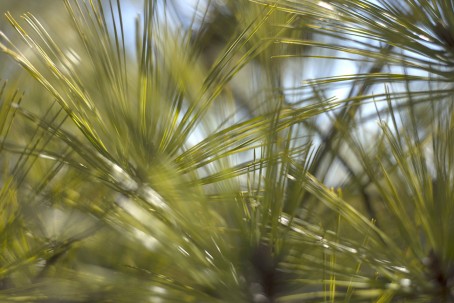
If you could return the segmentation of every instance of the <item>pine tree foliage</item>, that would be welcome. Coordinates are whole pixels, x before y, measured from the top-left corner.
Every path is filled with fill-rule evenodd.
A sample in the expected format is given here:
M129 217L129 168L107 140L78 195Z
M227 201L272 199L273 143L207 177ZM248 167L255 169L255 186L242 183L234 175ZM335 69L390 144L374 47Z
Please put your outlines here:
M67 23L59 28L48 15L4 13L10 27L0 27L0 174L0 302L430 302L454 302L454 225L454 127L453 123L454 3L450 0L334 0L276 1L260 0L200 1L188 17L184 1L145 0L131 36L125 0L60 0L59 17ZM357 68L354 72L346 71L348 65Z

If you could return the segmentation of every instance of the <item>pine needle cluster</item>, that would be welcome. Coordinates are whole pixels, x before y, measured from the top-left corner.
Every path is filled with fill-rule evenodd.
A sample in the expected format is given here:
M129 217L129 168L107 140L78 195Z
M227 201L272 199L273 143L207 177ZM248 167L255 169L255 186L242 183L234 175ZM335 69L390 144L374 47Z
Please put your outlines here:
M192 10L186 1L144 0L135 19L126 13L134 1L106 0L41 1L52 13L32 7L36 12L18 14L6 9L0 31L0 302L82 303L97 302L383 302L454 302L454 127L454 2L450 0L304 0L246 0L198 1Z

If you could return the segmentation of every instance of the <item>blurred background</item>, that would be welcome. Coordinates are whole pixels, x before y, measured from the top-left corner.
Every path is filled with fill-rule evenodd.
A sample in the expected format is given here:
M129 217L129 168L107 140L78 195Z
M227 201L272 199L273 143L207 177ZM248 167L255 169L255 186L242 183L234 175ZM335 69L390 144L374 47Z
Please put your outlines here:
M391 302L395 298L411 298L413 291L441 293L448 299L448 272L437 282L442 265L451 266L452 245L446 245L452 226L435 222L442 216L447 223L452 216L449 202L440 206L436 201L451 201L450 142L451 101L450 36L436 31L446 25L419 17L427 6L407 6L389 1L282 1L282 7L266 1L221 0L111 1L1 0L0 39L4 53L0 53L0 122L1 216L0 302L268 302L335 301L338 291L341 300L350 301L356 288L359 301Z

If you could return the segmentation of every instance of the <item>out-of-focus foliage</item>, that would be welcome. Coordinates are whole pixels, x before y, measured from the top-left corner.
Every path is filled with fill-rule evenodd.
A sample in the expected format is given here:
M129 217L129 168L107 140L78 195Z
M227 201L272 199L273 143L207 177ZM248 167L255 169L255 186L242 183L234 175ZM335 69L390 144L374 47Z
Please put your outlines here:
M55 0L35 2L2 1L3 20L0 24L0 151L0 302L377 302L454 302L454 244L450 241L454 230L454 163L453 90L454 4L450 1L389 0L221 1L199 1L188 15L188 2L145 0L135 21L128 1Z

